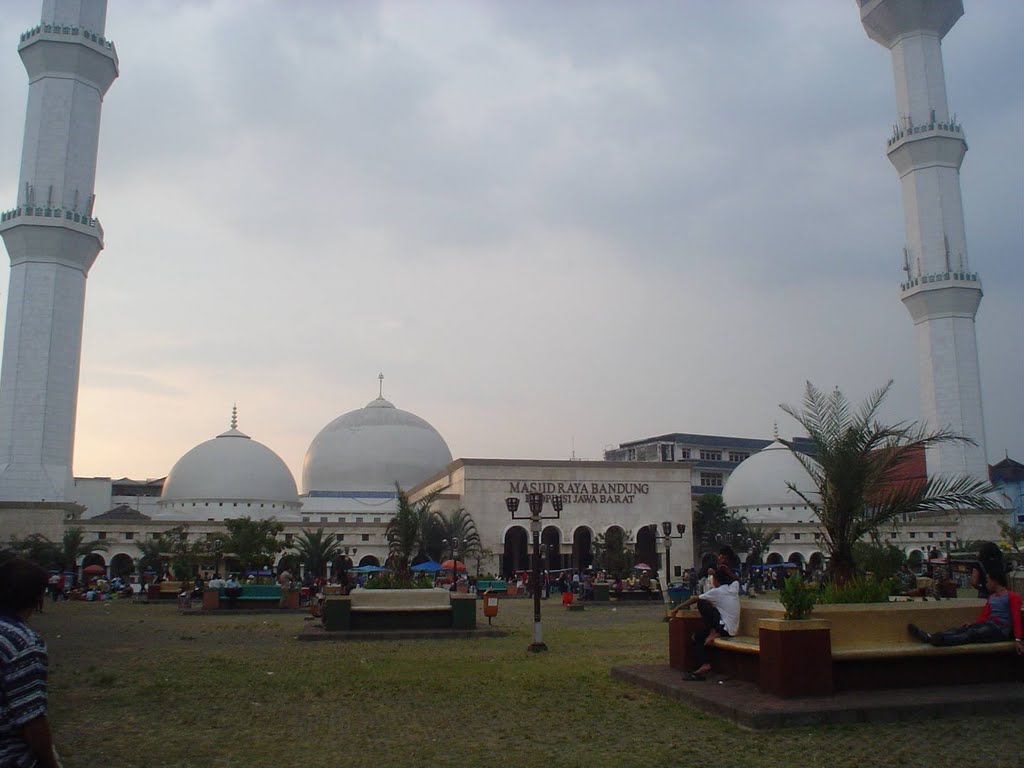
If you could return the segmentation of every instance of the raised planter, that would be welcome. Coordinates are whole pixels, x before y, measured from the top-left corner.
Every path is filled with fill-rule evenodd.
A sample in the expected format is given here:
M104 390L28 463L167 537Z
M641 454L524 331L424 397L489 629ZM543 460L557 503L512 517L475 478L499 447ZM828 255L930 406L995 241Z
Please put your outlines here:
M332 631L390 631L436 629L474 629L476 624L476 595L452 593L446 589L430 589L392 590L356 589L348 596L328 598L324 603L323 622L325 629Z
M832 662L830 634L831 622L821 619L786 620L782 619L761 619L758 623L760 653L759 674L759 686L764 692L785 698L829 694L833 692Z

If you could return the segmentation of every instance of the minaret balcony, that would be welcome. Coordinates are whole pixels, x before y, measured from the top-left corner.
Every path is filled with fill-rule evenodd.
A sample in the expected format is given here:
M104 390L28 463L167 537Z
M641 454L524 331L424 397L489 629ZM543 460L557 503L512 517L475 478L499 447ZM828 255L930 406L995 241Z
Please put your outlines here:
M113 42L102 35L98 35L94 32L76 26L41 24L20 35L20 44L24 44L41 35L53 37L59 39L63 37L75 37L88 42L113 54L114 50Z
M98 219L70 210L52 207L42 207L20 206L10 210L0 212L0 231L5 231L21 224L29 224L55 226L66 226L77 231L94 236L102 243L103 239L103 230Z
M973 283L975 287L980 289L981 285L980 279L977 273L961 271L949 271L945 272L922 275L913 278L901 284L901 291L908 291L921 286L933 283L947 283L952 282L961 283Z

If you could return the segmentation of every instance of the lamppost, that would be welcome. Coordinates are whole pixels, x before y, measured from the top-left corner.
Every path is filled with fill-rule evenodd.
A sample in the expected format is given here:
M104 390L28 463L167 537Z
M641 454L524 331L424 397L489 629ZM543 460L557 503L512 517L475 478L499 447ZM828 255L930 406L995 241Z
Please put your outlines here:
M451 551L452 567L452 578L451 591L455 593L457 585L457 567L458 563L457 556L457 552L459 544L459 540L457 537L453 537L449 542L448 538L443 540L443 545L450 547Z
M530 512L529 516L517 516L520 501L519 497L507 497L506 506L513 519L529 519L533 545L533 565L532 576L534 604L534 628L533 641L527 649L533 652L546 651L547 647L543 641L540 594L541 576L541 565L540 542L542 519L559 519L563 506L563 498L557 495L551 497L551 504L555 514L551 516L543 516L544 493L528 493L526 497Z
M665 549L666 563L666 571L665 584L666 594L669 585L672 581L671 560L671 554L672 539L682 539L686 531L686 525L681 523L676 524L677 535L672 535L672 523L664 520L661 524Z

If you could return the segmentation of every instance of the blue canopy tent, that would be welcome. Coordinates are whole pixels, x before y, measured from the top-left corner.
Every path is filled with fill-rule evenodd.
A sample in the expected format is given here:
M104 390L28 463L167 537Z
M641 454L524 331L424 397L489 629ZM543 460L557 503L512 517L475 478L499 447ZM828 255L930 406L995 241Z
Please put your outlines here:
M430 560L413 566L410 569L415 572L437 572L443 570L442 564L432 560Z
M390 570L384 567L375 565L365 565L349 569L349 572L356 573L364 573L362 574L385 572Z

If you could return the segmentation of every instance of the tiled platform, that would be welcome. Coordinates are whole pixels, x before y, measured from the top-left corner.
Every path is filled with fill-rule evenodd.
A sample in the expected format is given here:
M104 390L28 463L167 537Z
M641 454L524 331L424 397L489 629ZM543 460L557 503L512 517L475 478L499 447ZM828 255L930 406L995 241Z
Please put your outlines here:
M997 712L1024 712L1024 683L1011 683L923 687L919 688L844 692L828 696L791 699L782 699L763 693L753 684L712 675L704 682L685 682L681 673L665 665L639 665L612 668L613 677L671 697L686 704L752 729L772 729L814 725L873 722L916 721Z

